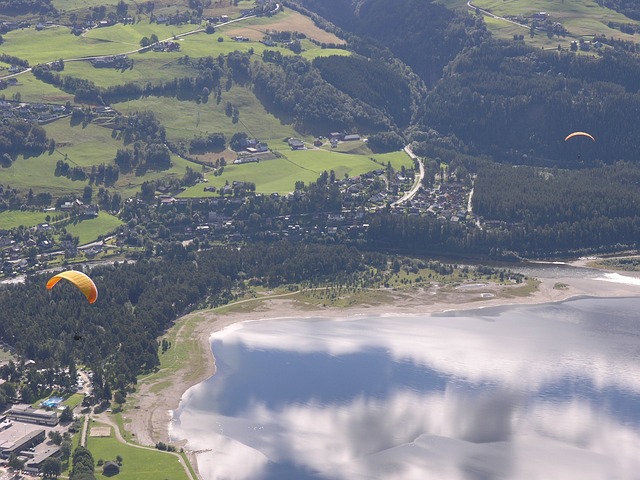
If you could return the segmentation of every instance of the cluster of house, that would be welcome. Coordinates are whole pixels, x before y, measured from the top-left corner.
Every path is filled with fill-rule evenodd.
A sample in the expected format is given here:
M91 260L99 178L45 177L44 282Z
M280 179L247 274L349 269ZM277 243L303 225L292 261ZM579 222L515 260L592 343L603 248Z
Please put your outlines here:
M91 59L90 62L95 68L119 68L127 66L129 63L129 59L128 55L124 54L119 54Z
M257 163L261 158L265 160L265 155L270 153L267 142L262 142L254 138L244 138L239 141L240 150L237 157L233 162L234 164Z
M328 140L332 148L336 148L340 142L344 142L357 141L362 140L361 136L357 134L348 134L344 132L331 132L328 137L320 136L314 140L314 146L320 147Z
M2 21L0 24L0 34L3 34L13 30L19 29L30 28L31 24L26 21L16 22L18 21Z
M56 104L11 102L13 101L0 100L0 118L5 119L21 119L38 122L40 124L44 124L70 114L71 110L64 105Z
M226 15L222 15L220 16L209 17L205 19L210 23L213 24L220 23L224 23L229 21L229 17Z
M36 259L28 257L27 252L32 248L37 248L39 252L46 253L58 249L75 253L77 246L71 240L54 241L55 229L48 223L42 223L29 229L29 235L16 236L11 230L0 229L0 273L8 275L22 274L37 270L40 265ZM74 202L66 202L58 210L63 211L77 210L80 216L91 218L97 216L99 209L97 205L79 205ZM103 248L98 245L83 249L86 256L90 258L95 257Z
M171 52L180 50L180 43L173 41L161 41L152 45L151 49L155 52Z

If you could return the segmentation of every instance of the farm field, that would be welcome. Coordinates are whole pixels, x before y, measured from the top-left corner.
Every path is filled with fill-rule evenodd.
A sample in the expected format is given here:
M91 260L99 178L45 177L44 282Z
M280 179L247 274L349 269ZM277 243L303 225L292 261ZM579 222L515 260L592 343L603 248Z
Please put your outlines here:
M334 171L337 178L343 178L346 173L352 177L383 167L389 160L395 169L399 170L402 165L408 167L412 166L412 160L402 152L383 154L356 155L342 154L321 149L293 151L281 151L283 158L239 165L227 165L222 175L218 176L211 174L206 176L209 186L214 186L218 189L224 186L226 182L241 181L255 183L257 192L286 194L293 191L296 181L302 181L306 184L316 181L323 171ZM220 195L216 192L204 192L204 185L198 184L181 193L179 197L199 197Z
M272 17L258 17L245 21L232 24L221 28L228 36L235 36L239 35L248 37L252 40L261 41L267 30L278 31L292 31L303 33L309 38L322 43L344 44L344 41L334 34L321 29L315 25L311 19L293 10L287 10Z
M3 36L5 41L2 45L3 53L15 56L28 61L32 65L53 61L61 58L66 59L97 55L105 55L125 52L132 49L116 43L100 41L72 35L67 27L60 26L48 28L39 32L34 29L16 30L9 32Z

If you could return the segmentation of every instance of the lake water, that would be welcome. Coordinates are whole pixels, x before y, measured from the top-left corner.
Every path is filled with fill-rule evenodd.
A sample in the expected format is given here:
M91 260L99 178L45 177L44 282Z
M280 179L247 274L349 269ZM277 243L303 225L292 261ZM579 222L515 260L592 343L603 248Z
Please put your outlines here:
M204 479L618 479L640 479L640 299L582 299L547 305L491 308L439 315L366 317L337 319L291 319L245 322L211 336L219 371L212 378L188 390L173 420L172 438L188 438L188 447L199 451L198 464Z

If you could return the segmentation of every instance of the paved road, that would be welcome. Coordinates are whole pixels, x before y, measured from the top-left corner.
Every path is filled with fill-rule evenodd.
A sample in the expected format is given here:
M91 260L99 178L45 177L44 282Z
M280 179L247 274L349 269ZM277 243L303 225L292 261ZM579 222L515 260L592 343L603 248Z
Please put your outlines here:
M472 4L472 0L468 0L467 5L470 9L478 10L484 15L497 19L504 21L528 30L531 28L529 25L524 25L514 21L494 14L488 11L476 6Z
M73 62L93 60L95 59L111 57L115 55L128 55L137 53L150 48L153 44L147 47L134 49L134 50L118 53L113 53L105 55L98 55L63 59L64 62ZM174 35L158 42L168 41L194 34L204 32L205 28L200 28L185 33ZM243 17L236 19L217 25L218 27L234 23L256 17L256 15L252 15ZM0 79L6 79L18 76L32 71L32 67L31 67L16 73L0 77ZM45 62L45 64L50 65L60 59L56 59L49 62Z
M415 155L409 146L405 146L404 151L414 160L416 160L419 166L419 174L415 179L413 187L400 198L394 202L393 202L392 206L396 206L406 202L412 199L416 194L420 188L425 174L424 165L421 159Z

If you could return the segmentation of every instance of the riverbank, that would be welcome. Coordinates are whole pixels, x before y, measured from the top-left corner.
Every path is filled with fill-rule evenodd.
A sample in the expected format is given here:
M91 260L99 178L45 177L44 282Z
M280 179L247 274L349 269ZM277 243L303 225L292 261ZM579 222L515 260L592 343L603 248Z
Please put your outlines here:
M640 276L624 276L611 272L602 272L601 277L570 277L540 278L537 284L507 286L487 283L462 284L455 287L439 286L401 290L387 290L375 291L356 306L340 308L312 304L304 294L296 293L269 296L246 300L220 309L199 312L180 319L168 337L172 344L165 355L172 355L171 360L164 359L161 371L139 382L137 393L133 395L129 406L123 415L126 428L140 444L153 445L159 441L184 446L186 441L170 442L169 431L171 417L170 412L176 409L184 392L215 373L215 361L210 348L210 334L240 321L292 317L333 317L381 315L387 313L406 315L420 315L451 310L462 310L512 304L533 304L555 302L578 296L613 297L640 296ZM192 462L195 468L195 456L191 456Z

